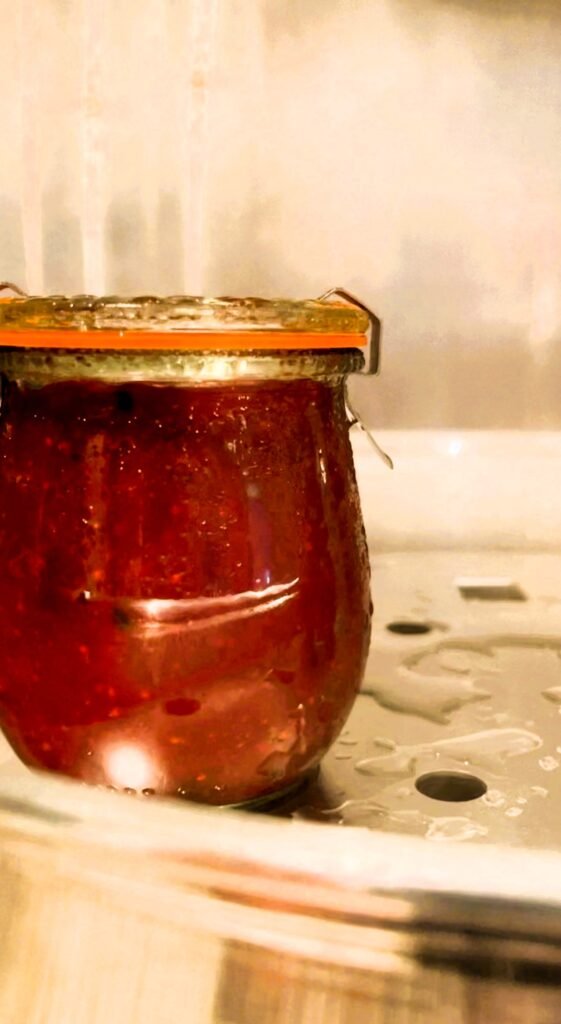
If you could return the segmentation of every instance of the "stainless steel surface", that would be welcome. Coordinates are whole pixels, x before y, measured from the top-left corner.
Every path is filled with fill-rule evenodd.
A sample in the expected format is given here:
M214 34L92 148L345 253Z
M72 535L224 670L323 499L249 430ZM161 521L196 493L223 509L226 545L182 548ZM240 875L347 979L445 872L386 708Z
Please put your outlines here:
M556 854L461 846L432 847L423 840L268 819L259 816L132 799L32 775L0 784L0 929L0 1018L14 1024L172 1024L187 1018L190 1024L371 1024L483 1024L491 1019L506 1024L558 1024L561 975L561 858Z
M422 835L433 841L466 840L561 850L561 708L561 555L453 552L394 553L374 558L372 568L376 610L372 647L363 690L344 732L324 763L320 778L295 812L296 816L378 830ZM435 800L416 790L415 780L428 773L442 773L446 793L446 773L461 771L484 783L487 791L480 798L461 801L451 779L450 800ZM462 576L511 578L519 584L527 600L464 599L457 584Z

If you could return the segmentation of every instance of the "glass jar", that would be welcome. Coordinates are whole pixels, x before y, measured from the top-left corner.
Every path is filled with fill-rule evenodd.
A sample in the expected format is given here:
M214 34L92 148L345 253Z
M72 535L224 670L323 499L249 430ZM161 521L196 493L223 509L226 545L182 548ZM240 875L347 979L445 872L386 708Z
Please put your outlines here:
M344 388L347 375L361 369L368 315L343 303L141 298L133 299L17 298L0 304L0 366L2 385L0 420L0 648L0 725L23 762L124 791L175 795L213 804L243 804L287 791L312 772L343 726L361 682L369 643L371 609L368 560L352 458Z

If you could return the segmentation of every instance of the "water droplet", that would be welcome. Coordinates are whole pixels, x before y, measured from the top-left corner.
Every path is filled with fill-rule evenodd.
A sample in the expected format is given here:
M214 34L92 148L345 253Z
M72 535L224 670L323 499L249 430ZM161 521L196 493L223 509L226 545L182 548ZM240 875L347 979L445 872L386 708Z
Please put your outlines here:
M466 817L451 817L435 818L429 826L424 837L433 841L463 841L483 836L489 832L487 827Z
M370 776L382 776L398 778L404 776L411 776L415 770L415 756L410 752L416 749L404 747L384 756L371 757L359 760L355 765L356 772Z
M505 812L505 816L512 818L518 817L523 813L523 809L518 806L510 806Z
M542 747L542 739L535 734L522 729L512 728L499 728L419 745L398 747L390 753L360 760L355 767L362 774L370 775L405 776L413 773L418 759L422 756L433 756L437 759L441 756L467 765L472 764L494 770L501 766L504 759L525 754Z
M491 766L508 758L525 754L537 749L542 746L542 739L536 734L520 728L496 728L482 731L478 733L437 741L431 745L432 749L456 760L461 760L467 763Z
M447 647L440 650L437 656L438 665L443 671L466 675L475 672L497 672L498 668L492 662L492 655L478 651Z
M482 798L482 802L490 807L497 808L504 806L506 802L506 798L504 793L497 789L490 789Z
M488 691L478 688L471 679L455 675L426 675L408 668L402 664L394 677L371 680L362 692L374 698L382 707L402 713L414 715L438 723L448 723L451 713L470 703L488 699L492 696Z
M545 787L539 786L533 786L530 788L530 792L535 795L539 796L543 798L547 797L549 791Z
M336 760L352 760L352 754L340 753L335 753L334 757L335 757Z
M431 816L426 815L415 809L406 809L392 812L388 817L388 822L394 826L396 825L403 828L407 831L422 835L433 820Z
M558 759L557 759L549 755L544 757L539 760L539 766L545 771L551 772L558 768L560 763Z
M354 739L350 737L341 737L337 742L342 746L355 746L358 744L358 740Z
M374 746L391 751L396 749L397 745L395 741L389 738L381 737L374 737L373 742Z
M480 706L475 713L475 718L487 725L494 724L498 726L506 724L509 719L509 714L505 712L495 712L492 707Z
M337 806L332 808L324 808L319 811L320 816L327 818L332 822L350 824L359 823L363 826L368 825L369 818L379 822L380 816L384 817L388 814L381 805L371 798L363 799L347 799ZM318 816L318 811L312 807L300 809L304 814Z

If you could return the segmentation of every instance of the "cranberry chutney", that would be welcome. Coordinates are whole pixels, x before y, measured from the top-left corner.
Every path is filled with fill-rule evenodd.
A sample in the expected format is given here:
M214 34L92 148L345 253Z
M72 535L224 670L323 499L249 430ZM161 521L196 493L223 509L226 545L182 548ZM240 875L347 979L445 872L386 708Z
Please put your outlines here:
M17 299L0 305L0 369L2 376L0 419L0 724L12 747L26 764L71 775L87 782L139 793L176 795L211 804L246 803L290 789L314 769L343 726L361 682L369 643L371 610L367 551L353 466L344 393L346 375L361 368L366 318L361 311L343 304L181 299L98 300L83 298Z

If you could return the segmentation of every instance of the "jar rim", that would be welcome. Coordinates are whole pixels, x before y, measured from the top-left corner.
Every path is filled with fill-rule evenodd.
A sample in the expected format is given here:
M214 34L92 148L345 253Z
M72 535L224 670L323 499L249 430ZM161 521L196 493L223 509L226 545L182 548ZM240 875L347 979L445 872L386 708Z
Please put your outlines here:
M0 348L0 373L9 379L24 382L27 386L38 387L61 381L95 381L106 384L124 384L134 382L196 386L245 382L288 381L306 378L335 382L345 379L349 374L360 372L364 363L363 352L357 348L322 350L313 349L293 351L282 350L261 352L244 350L222 352L215 349L200 351L176 349L164 351L125 351L118 349L102 351L90 348L60 349L45 348L26 349L15 346Z
M154 350L252 350L361 348L365 346L370 323L366 310L341 301L276 299L252 297L145 296L133 297L79 295L75 296L53 295L49 296L18 296L0 301L0 347L73 349Z

